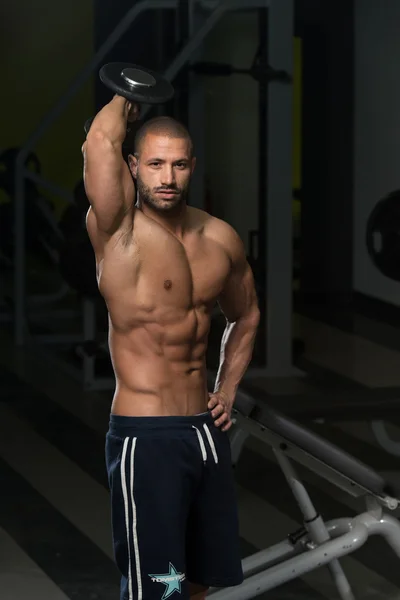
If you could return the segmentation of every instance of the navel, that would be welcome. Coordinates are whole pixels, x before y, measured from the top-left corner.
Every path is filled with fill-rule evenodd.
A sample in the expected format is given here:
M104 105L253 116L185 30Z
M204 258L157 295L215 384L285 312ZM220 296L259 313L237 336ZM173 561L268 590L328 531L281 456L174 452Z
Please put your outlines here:
M172 288L172 284L171 280L165 280L164 283L164 287L166 290L170 290Z

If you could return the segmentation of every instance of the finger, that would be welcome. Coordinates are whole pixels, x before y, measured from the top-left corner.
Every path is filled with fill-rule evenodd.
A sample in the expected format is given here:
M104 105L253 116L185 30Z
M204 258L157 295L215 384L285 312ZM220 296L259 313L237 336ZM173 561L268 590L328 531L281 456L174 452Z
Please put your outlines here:
M141 108L139 104L135 103L132 107L132 111L131 111L136 118L139 118L140 114L140 112Z
M212 410L211 414L214 419L219 416L225 412L225 407L221 404L219 404Z
M225 421L229 419L229 415L225 412L221 415L221 417L216 420L215 423L216 426L219 427L225 423Z
M218 403L218 399L214 396L210 396L209 402L208 403L208 407L209 409L213 409Z
M223 426L221 430L224 432L228 431L230 429L233 424L230 418Z
M129 122L133 122L139 119L140 115L140 105L135 103L130 103L129 105L128 116L128 120Z

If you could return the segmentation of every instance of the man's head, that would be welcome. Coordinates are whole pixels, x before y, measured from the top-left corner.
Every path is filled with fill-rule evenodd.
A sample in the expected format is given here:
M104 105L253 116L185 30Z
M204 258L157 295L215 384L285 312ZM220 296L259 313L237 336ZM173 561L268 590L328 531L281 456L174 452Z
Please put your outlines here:
M129 156L129 163L132 174L136 180L140 201L152 208L164 212L170 212L186 202L190 181L195 165L195 159L193 155L193 145L190 135L185 126L172 118L165 117L156 117L148 121L137 131L135 139L134 154Z

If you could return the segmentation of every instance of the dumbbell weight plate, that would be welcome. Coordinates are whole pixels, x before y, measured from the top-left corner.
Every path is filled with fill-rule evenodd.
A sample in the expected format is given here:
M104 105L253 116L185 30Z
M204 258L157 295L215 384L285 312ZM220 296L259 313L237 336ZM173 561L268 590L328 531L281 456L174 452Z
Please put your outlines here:
M171 83L162 76L148 69L129 63L118 63L106 63L100 70L99 74L100 78L104 85L116 93L128 99L128 100L142 104L161 104L170 100L174 94L174 89Z

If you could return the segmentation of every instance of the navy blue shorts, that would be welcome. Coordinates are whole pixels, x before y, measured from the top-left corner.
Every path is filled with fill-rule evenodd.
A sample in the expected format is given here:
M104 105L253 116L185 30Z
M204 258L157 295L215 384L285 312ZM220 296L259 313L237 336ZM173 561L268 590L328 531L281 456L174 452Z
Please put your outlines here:
M121 600L185 600L189 599L188 582L211 587L227 587L240 584L243 580L241 561L236 494L228 435L216 427L210 413L187 417L126 417L111 415L109 430L106 437L106 460L111 494L112 528L115 559L121 575Z

